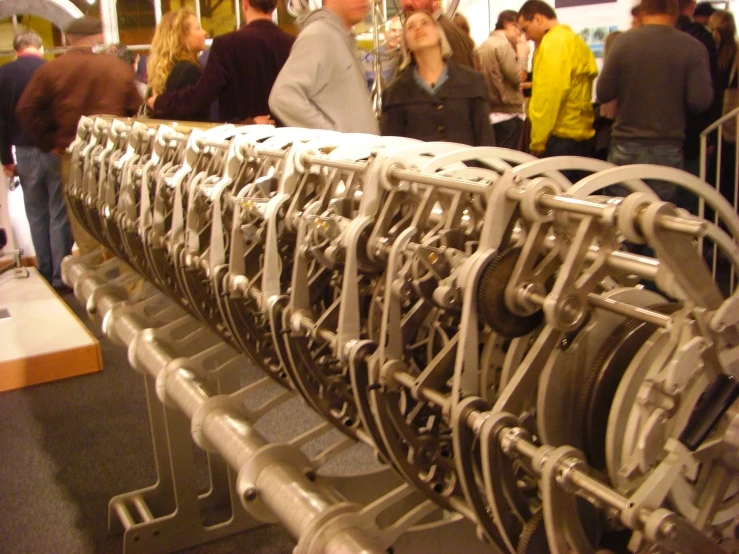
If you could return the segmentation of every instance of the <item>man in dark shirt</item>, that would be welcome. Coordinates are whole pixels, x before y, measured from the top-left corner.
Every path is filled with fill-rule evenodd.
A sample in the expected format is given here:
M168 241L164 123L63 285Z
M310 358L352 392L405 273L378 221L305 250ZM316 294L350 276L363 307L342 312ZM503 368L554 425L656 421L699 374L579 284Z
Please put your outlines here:
M44 65L36 71L17 104L16 117L41 151L53 152L61 158L62 183L68 182L71 166L71 155L65 151L75 138L79 119L84 115L105 114L123 116L132 116L137 112L142 100L135 86L133 68L121 60L113 57L94 53L93 48L103 44L102 25L99 19L86 16L69 22L65 30L70 47L65 54ZM99 243L85 231L72 212L68 212L73 234L81 255L87 254L99 248Z
M609 161L617 165L644 163L683 168L683 149L685 138L685 113L701 113L710 107L713 97L707 52L699 41L673 28L678 13L676 0L643 0L641 4L642 25L623 34L614 41L597 84L597 97L603 103L618 99L618 110L612 130ZM674 185L660 182L651 184L662 200L678 203L678 191Z
M272 22L272 13L276 6L276 0L242 0L246 23L242 29L215 38L211 47L208 62L199 81L194 85L180 90L150 98L148 102L155 116L165 113L174 118L186 119L198 111L207 110L213 101L218 100L219 121L237 123L247 120L264 123L270 120L268 100L274 82L290 53L295 38L283 31Z
M0 67L0 156L6 177L11 178L17 173L22 187L26 214L28 220L39 273L56 289L61 291L64 287L61 277L61 260L72 251L72 234L63 197L59 158L53 154L43 152L36 148L32 140L16 121L14 113L18 101L33 75L44 63L42 42L38 34L29 30L16 36L13 43L17 56L16 60ZM15 162L12 151L15 146Z

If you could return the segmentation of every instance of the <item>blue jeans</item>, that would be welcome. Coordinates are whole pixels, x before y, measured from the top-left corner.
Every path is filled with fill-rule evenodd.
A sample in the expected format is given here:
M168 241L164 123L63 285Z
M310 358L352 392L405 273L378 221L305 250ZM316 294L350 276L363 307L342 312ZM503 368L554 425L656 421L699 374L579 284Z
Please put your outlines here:
M594 155L594 147L595 143L593 139L588 139L579 141L572 139L551 135L548 139L542 157L568 156L591 157ZM588 175L588 172L576 170L564 170L560 172L572 183L575 183Z
M16 163L17 171L23 191L26 214L29 224L39 272L49 283L56 287L62 286L61 273L61 260L72 251L73 240L65 203L62 194L61 171L61 160L52 153L44 153L34 147L16 146Z
M678 146L650 144L646 143L631 142L612 145L609 152L608 161L616 165L645 164L651 164L682 169L684 162L682 148ZM647 180L647 184L651 187L661 200L679 205L678 191L676 185L667 182L656 180ZM611 194L622 196L629 193L624 187L614 186L610 188Z

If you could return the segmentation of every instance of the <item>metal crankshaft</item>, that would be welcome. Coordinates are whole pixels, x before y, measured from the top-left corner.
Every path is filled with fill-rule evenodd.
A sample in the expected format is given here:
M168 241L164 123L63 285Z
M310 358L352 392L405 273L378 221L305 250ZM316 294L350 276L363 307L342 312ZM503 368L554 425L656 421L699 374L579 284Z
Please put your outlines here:
M739 263L739 217L712 187L683 171L653 166L615 167L601 161L570 157L539 160L517 151L269 126L210 126L100 117L81 119L72 151L73 172L64 192L79 221L115 258L103 262L102 252L64 260L64 278L111 338L128 346L131 363L146 376L158 456L172 468L161 487L113 499L110 513L124 525L127 549L162 553L266 522L281 522L297 540L296 552L495 552L499 553L736 552L739 505L739 305L734 276ZM179 437L189 436L222 467L233 518L216 530L180 513L178 525L192 524L189 533L166 539L166 491L176 494L188 468L180 467ZM324 422L278 445L262 437L255 425L280 405L299 396ZM325 464L355 443L371 453L378 466L352 478L333 476ZM716 215L713 222L659 200L648 183L663 180L696 197ZM306 455L304 446L330 429L341 431L318 455ZM244 364L255 365L269 377L246 386L238 375ZM561 170L578 170L587 176L571 184ZM271 387L274 393L256 407L249 403ZM704 260L710 255L721 261L710 269Z

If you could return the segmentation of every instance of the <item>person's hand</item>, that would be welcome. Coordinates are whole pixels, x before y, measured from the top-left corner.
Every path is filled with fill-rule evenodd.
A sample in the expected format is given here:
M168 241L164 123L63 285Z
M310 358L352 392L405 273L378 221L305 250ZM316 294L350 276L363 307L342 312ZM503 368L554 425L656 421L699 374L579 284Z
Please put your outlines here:
M520 59L524 59L528 60L531 48L530 43L528 39L523 32L519 37L517 41L516 47L517 57Z
M13 162L9 164L4 164L3 167L3 172L7 178L12 179L16 172L16 166Z
M154 109L154 105L157 97L157 95L151 95L147 100L147 104L149 108L153 110Z
M528 77L528 73L525 69L521 69L520 72L520 82L523 83L527 82Z
M275 126L275 121L272 119L270 115L261 115L253 117L254 123L257 124L271 125Z
M521 84L520 82L519 89L521 91L523 91L527 89L531 89L532 87L532 83L530 82L522 82Z
M54 147L51 152L55 155L60 158L64 156L66 152L66 149L62 147Z

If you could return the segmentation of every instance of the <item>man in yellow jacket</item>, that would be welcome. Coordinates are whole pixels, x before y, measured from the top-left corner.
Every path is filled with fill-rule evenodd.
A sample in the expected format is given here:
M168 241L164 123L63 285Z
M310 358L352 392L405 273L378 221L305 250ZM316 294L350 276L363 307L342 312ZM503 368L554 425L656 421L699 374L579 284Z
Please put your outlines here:
M594 113L592 105L592 84L598 72L594 56L584 41L567 26L559 23L552 7L540 0L527 0L518 12L518 24L529 39L534 41L536 48L533 59L533 78L532 93L528 113L531 125L531 137L530 150L534 155L548 156L571 155L586 156L591 155L592 145Z

